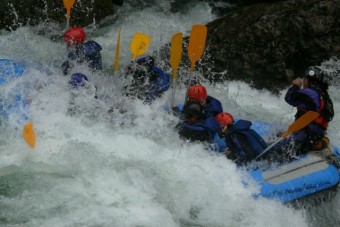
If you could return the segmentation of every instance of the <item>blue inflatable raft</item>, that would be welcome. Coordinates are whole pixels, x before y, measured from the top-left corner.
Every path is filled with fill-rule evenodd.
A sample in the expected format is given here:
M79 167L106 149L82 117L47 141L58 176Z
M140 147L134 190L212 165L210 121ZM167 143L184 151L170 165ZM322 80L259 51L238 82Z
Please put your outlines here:
M340 150L336 146L331 149L327 148L321 151L312 151L294 161L281 165L267 169L251 170L249 172L251 177L261 185L261 191L255 197L261 196L267 198L279 201L285 203L300 199L327 190L336 188L340 181L340 178L338 166L338 160L340 157ZM267 136L270 129L270 124L268 123L259 121L254 124L255 125L254 129L262 136Z
M28 112L28 106L29 99L27 99L26 95L22 93L22 85L17 86L17 84L14 85L14 90L12 87L6 92L6 86L10 83L23 75L25 68L23 64L13 60L9 59L0 59L0 87L4 87L0 95L0 122L2 117L10 122L14 121L17 126L22 126L22 135L27 144L34 149L36 140L32 121L29 121Z
M9 59L0 59L0 85L5 84L12 80L13 80L23 75L24 70L24 66L21 64L13 60Z
M6 119L8 119L11 114L16 114L18 119L20 119L20 123L24 123L29 119L25 113L27 105L26 100L24 100L22 96L16 92L6 97L6 101L2 99L0 93L0 115ZM23 75L25 69L23 64L13 60L9 59L0 59L0 87L3 86L20 77Z
M254 180L258 182L261 186L261 192L255 197L261 196L280 201L284 203L299 199L329 189L336 187L339 183L340 178L338 168L334 165L329 163L319 156L314 155L311 153L295 161L278 167L274 169L260 170L250 171L250 174Z

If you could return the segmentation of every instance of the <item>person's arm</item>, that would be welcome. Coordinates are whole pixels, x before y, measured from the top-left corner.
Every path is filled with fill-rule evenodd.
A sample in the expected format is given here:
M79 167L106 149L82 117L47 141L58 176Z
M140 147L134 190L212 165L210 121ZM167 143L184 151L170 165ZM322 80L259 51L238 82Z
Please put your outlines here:
M201 124L199 123L192 125L190 125L184 122L180 122L176 127L176 128L178 131L180 136L191 141L197 141L206 142L206 141L210 142L211 140L211 138L208 132L205 127Z
M285 101L289 104L296 107L297 106L299 102L299 98L300 94L299 95L300 87L298 85L294 84L287 90L287 92L285 96Z
M290 105L298 108L312 110L316 110L317 108L315 101L313 97L317 99L317 93L311 89L307 88L308 89L302 89L297 85L295 84L289 88L287 92L285 97L285 101Z

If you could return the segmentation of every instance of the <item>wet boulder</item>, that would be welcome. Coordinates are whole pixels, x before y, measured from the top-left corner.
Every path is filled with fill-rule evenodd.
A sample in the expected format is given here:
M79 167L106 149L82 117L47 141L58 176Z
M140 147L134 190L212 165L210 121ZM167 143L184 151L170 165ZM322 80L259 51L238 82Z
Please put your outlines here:
M256 88L266 88L272 91L277 91L289 84L291 78L300 76L308 66L318 65L322 62L340 54L340 0L288 0L283 1L259 3L241 7L225 16L207 24L208 30L208 42L206 54L207 58L203 59L202 65L207 68L205 76L214 81L229 79L243 80L251 84Z
M35 25L43 22L52 21L66 24L66 9L64 8L63 1L59 0L1 0L0 17L0 29L15 30L18 26ZM94 20L98 22L108 16L113 15L119 4L123 4L121 0L103 0L99 1L85 0L76 0L71 10L70 26L86 26L94 22Z

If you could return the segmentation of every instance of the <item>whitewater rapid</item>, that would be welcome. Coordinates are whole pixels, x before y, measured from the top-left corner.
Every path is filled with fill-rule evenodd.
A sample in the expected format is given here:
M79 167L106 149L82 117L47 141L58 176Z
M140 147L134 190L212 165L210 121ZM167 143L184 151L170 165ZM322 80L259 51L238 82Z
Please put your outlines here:
M334 226L340 222L338 211L339 197L316 208L297 209L264 199L253 199L252 194L258 192L259 187L251 181L245 171L239 169L229 160L208 150L203 144L182 141L174 129L177 119L163 111L164 105L170 104L171 90L150 106L122 96L120 88L123 79L112 73L118 28L122 27L120 68L129 63L132 58L129 45L134 33L139 31L153 37L148 52L152 53L170 41L173 34L180 31L189 36L192 24L205 24L215 18L207 4L197 4L185 14L173 14L158 9L168 7L166 0L156 7L134 12L123 9L119 18L113 25L97 28L91 37L103 46L104 74L92 74L84 68L80 68L97 87L100 99L96 100L88 94L82 94L80 101L83 113L79 116L69 116L67 111L70 94L67 77L63 76L59 67L65 58L66 49L61 37L62 29L52 24L41 24L35 27L23 27L15 31L0 33L0 57L25 61L27 68L23 77L1 88L1 93L8 94L21 84L31 87L21 92L32 98L30 114L37 136L36 149L30 149L21 137L20 125L14 119L9 123L2 124L0 129L0 226L170 226L323 226ZM237 118L268 121L274 125L274 131L283 131L293 121L295 110L284 102L285 89L276 96L265 90L252 89L249 85L236 81L212 85L205 83L209 94L221 100L225 111L232 113ZM340 121L337 114L329 127L328 136L335 145L340 146ZM335 113L340 113L340 91L335 87L330 87L330 94L334 101ZM182 102L185 95L185 86L178 86L175 101ZM37 31L50 27L50 33L38 36ZM60 42L51 41L50 37L60 35Z

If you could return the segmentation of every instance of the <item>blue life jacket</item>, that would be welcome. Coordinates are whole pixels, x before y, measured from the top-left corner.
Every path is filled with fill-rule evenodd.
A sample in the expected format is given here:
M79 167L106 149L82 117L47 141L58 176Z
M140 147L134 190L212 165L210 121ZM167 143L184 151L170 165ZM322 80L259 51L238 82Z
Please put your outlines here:
M186 139L188 139L192 141L202 141L212 142L215 135L220 127L219 123L213 117L209 117L196 123L197 124L190 125L183 121L179 123L176 127L178 129L180 136Z
M88 66L93 69L97 70L101 70L102 68L102 57L100 52L102 49L102 47L96 42L91 40L84 43L83 47L85 60L86 61L88 62Z
M233 126L226 134L226 143L228 147L231 151L231 159L236 160L236 164L243 164L251 160L260 154L265 150L268 145L260 135L256 131L251 128L252 122L245 120L238 120Z
M158 74L158 76L156 80L156 88L155 86L156 93L161 94L165 91L169 89L170 83L170 75L169 75L159 68L154 66L153 65L152 70L153 72L157 74Z
M153 102L156 98L161 96L165 91L169 89L170 83L170 76L161 69L155 66L152 66L151 71L156 75L153 77L151 76L149 80L149 84L143 87L141 87L142 90L146 90L142 92L145 94L145 102L149 103Z
M206 105L204 109L204 113L206 117L214 117L218 114L222 112L223 112L223 110L221 102L215 98L211 96L208 96L207 98Z
M62 65L62 69L65 75L68 74L75 63L81 63L85 61L88 65L89 68L96 70L101 70L102 68L102 57L100 52L103 48L96 42L91 40L86 42L80 47L75 50L68 53L68 60L65 61Z

